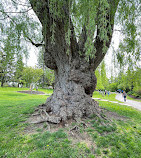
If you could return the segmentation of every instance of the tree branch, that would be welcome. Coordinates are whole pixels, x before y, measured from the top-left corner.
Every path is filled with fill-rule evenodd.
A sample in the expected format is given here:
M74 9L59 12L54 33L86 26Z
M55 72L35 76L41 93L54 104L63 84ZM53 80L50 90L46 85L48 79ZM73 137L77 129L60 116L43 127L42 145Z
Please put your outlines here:
M36 43L31 40L33 39L31 39L26 35L25 35L28 40L33 44L31 45L37 46L35 47L45 46L45 44L41 43Z
M32 41L32 39L27 36L24 30L23 31L23 32L25 36L32 44L33 45L37 47L44 46L46 46L42 43L36 43ZM14 21L5 11L5 16L6 14L7 18L11 19L12 22L16 25L17 25L16 21ZM5 17L5 19L6 19L6 18ZM0 18L0 20L1 20L1 19Z
M109 48L110 46L111 41L113 32L114 23L115 13L117 9L119 1L120 0L116 0L114 1L109 1L110 10L112 10L112 12L109 11L109 14L106 16L107 20L107 25L105 29L107 29L110 24L111 26L111 33L107 33L108 39L108 41L106 41L106 47ZM96 50L95 58L91 60L94 62L94 70L96 70L96 69L103 59L106 53L107 52L103 52L104 41L101 41L99 37L99 30L97 30L97 34L96 39L94 43Z

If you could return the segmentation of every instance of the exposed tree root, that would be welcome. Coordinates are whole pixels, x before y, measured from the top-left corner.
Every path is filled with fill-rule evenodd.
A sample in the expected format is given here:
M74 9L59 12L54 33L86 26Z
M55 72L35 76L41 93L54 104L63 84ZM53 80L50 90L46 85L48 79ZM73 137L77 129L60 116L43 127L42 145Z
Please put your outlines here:
M33 114L33 116L40 116L40 119L34 123L37 123L35 124L46 122L55 123L57 123L55 124L60 123L61 118L56 116L50 115L48 114L44 108L40 108L40 106L37 110L36 108L36 114ZM38 114L37 112L38 110Z
M75 126L69 130L70 132L73 131L79 132L79 127L77 125Z
M82 103L77 106L72 107L66 106L60 107L60 112L58 109L58 114L54 113L48 105L46 104L38 105L40 106L36 109L34 114L31 115L34 117L35 117L35 120L33 119L34 120L33 123L37 124L45 122L49 123L58 124L60 123L66 125L69 120L74 120L79 124L85 128L86 127L88 127L86 123L81 120L84 118L90 118L93 114L96 120L100 120L99 123L104 126L109 125L112 121L104 115L104 109L103 109L100 107L99 107L97 102L93 100L88 101L84 104L85 103L81 101L81 102ZM38 119L36 119L37 116Z
M57 116L52 114L52 112L48 113L45 108L42 108L41 106L37 109L36 109L34 114L31 115L34 117L38 117L38 121L33 122L36 124L37 124L45 122L48 124L49 123L58 124L62 122L64 122L65 125L67 122L66 120L66 122L62 121L61 117ZM95 113L95 118L99 119L100 121L101 119L100 124L105 126L108 124L106 123L105 125L104 121L106 120L108 122L112 122L112 120L101 114L97 113L96 115ZM80 119L82 118L76 119L74 118L75 121L85 128L89 126L84 122Z

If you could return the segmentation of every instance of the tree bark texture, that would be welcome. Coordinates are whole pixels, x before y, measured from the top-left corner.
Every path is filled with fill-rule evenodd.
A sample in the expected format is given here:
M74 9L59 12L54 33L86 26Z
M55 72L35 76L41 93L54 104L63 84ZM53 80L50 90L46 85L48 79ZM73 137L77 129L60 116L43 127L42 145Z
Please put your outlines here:
M68 14L67 6L65 6L65 12L67 17L62 20L58 19L54 19L56 24L54 37L55 41L55 44L52 44L50 39L52 34L49 28L53 25L53 20L48 4L48 0L42 0L42 5L39 6L37 0L30 0L32 7L39 19L42 25L43 29L43 33L45 44L45 49L44 58L46 66L51 69L55 71L55 83L54 92L51 97L47 98L46 104L46 111L49 115L48 117L50 122L58 123L61 121L65 121L69 119L79 119L83 117L88 117L93 114L100 115L101 111L98 105L98 103L91 98L96 86L97 81L94 72L97 67L105 56L105 53L102 52L103 46L103 41L100 40L98 34L98 30L96 40L94 44L96 48L95 58L88 61L86 61L85 56L84 46L87 39L86 30L84 25L79 43L77 41L75 36L73 24L70 17L66 14ZM71 32L70 39L70 46L66 43L65 36L66 31L65 30L65 24L69 22ZM106 44L109 48L112 36L113 35L109 35L109 40ZM69 54L66 53L68 48L69 46ZM50 114L54 115L53 118Z

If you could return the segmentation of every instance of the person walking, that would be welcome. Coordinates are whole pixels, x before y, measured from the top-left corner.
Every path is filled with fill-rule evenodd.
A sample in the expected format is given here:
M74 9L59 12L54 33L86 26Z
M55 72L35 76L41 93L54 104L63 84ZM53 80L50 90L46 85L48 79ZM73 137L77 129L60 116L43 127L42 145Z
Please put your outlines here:
M108 91L108 97L110 95L110 91Z
M105 97L107 93L107 90L105 90Z
M125 91L123 93L124 100L126 103L126 99L127 95Z

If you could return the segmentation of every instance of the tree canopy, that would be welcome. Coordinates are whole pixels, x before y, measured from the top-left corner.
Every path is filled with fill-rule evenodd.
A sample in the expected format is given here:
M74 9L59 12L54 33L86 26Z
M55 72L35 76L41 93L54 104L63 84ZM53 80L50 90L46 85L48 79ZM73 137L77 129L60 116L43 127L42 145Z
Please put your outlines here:
M0 13L1 17L0 21L0 25L1 41L3 36L9 38L10 42L9 49L19 51L20 47L24 47L19 43L23 42L23 37L34 45L38 46L42 45L42 34L45 34L48 28L50 31L50 39L52 44L56 42L54 37L58 20L65 22L65 39L67 43L67 47L66 53L70 53L70 44L71 34L75 34L76 40L80 43L80 47L84 44L85 53L87 60L96 56L96 43L98 37L103 43L103 54L107 52L108 47L108 40L111 35L113 31L113 26L116 20L116 24L120 24L121 31L123 35L123 39L121 43L119 52L115 53L119 61L123 63L123 58L125 55L127 60L131 62L134 57L134 61L141 59L140 58L140 53L141 49L139 44L140 42L140 33L139 29L140 23L140 0L117 0L113 1L109 0L62 0L59 1L55 0L44 0L40 1L32 0L25 0L21 2L17 0L2 0L0 3ZM34 10L40 21L40 24L39 22L31 10ZM45 6L46 8L43 12L39 13ZM41 24L43 28L43 32L41 34ZM48 8L50 17L46 12ZM50 28L48 23L52 23L51 24ZM79 53L83 53L81 49ZM75 30L72 33L72 28ZM45 19L46 15L49 17ZM2 44L1 47L2 50Z

